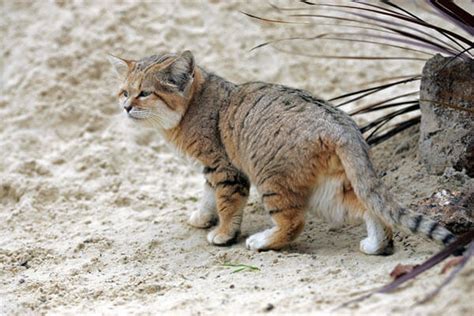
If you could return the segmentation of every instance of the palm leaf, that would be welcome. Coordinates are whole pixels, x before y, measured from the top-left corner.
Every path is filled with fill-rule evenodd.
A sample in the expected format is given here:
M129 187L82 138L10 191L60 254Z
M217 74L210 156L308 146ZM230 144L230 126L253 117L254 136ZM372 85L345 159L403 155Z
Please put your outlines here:
M401 4L396 4L388 0L383 0L378 2L368 1L352 1L346 4L317 3L305 0L300 2L305 6L284 8L273 5L274 10L290 19L269 19L247 14L247 16L267 22L274 20L278 23L294 23L299 19L307 19L330 20L340 22L349 22L354 25L335 25L340 29L330 32L322 33L311 36L299 36L284 38L268 41L256 46L252 50L268 46L285 53L296 54L313 58L344 59L353 59L362 61L399 60L416 60L425 61L426 59L412 55L396 56L364 56L360 55L340 56L291 51L278 48L276 44L298 40L323 40L343 42L353 42L397 48L402 52L432 56L434 52L453 57L452 60L459 58L466 59L473 55L470 51L474 46L472 40L459 32L446 29L435 22L424 20ZM372 114L378 111L388 111L379 118L370 119L368 123L361 127L361 131L367 134L367 141L372 145L382 142L405 129L416 124L420 121L420 116L415 114L419 109L419 100L403 99L418 93L412 91L360 106L351 111L349 115L361 115ZM394 87L421 80L421 74L406 76L393 76L376 80L370 83L387 82L382 84L364 88L328 99L330 101L339 101L338 107L371 97L377 93ZM450 21L461 30L473 36L474 30L474 17L451 1L425 0L430 5L424 8L429 13L432 9L446 20ZM409 113L410 117L394 124L394 119ZM465 110L458 106L449 104L438 104L458 110ZM312 11L325 9L325 14ZM354 31L343 31L349 27ZM319 24L315 23L316 29Z

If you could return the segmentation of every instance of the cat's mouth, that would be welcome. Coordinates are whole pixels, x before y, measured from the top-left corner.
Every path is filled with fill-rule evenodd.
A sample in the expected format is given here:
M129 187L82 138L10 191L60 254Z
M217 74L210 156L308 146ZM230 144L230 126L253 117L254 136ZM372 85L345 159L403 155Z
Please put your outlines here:
M134 108L127 112L129 118L135 119L136 120L140 120L147 119L151 114L151 110L136 108Z

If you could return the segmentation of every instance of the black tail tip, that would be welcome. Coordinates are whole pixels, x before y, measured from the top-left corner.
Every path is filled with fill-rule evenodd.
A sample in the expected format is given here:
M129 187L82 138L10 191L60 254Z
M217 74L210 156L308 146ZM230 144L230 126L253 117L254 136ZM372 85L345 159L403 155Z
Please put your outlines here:
M445 236L442 241L445 246L447 246L454 242L456 240L456 236L452 234L449 234ZM456 248L452 253L453 256L462 256L467 249L465 246L460 246Z
M455 256L463 256L467 249L466 246L461 246L463 247L460 247L453 251L452 255Z

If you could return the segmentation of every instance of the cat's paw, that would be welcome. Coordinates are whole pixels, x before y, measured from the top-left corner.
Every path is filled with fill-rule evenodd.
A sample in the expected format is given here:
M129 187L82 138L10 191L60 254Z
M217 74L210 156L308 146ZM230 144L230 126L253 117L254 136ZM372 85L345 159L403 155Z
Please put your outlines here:
M235 242L239 234L239 230L231 234L227 234L223 233L217 228L208 233L207 238L208 242L214 245L221 246L226 246L231 244Z
M393 240L390 239L389 241L383 244L382 245L379 241L367 237L360 242L360 251L368 255L389 255L393 254L394 250Z
M246 247L251 250L259 251L266 250L270 249L271 239L271 237L274 233L274 229L267 229L267 230L254 234L247 238L246 243Z
M208 228L216 224L217 222L217 217L214 213L201 211L202 210L198 210L193 212L190 216L188 220L188 224L194 227L201 228Z

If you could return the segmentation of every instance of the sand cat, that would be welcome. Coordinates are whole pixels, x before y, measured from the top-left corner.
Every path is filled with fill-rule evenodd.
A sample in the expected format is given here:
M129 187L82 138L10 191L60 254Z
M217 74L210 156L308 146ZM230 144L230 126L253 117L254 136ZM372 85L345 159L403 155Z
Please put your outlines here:
M406 227L413 232L421 232L430 238L447 244L454 240L454 235L436 222L400 206L377 176L369 157L368 146L354 121L345 113L307 92L280 85L257 82L236 85L197 66L190 50L179 54L154 55L136 61L110 57L123 82L118 96L120 105L133 121L153 126L176 148L202 164L205 183L201 207L190 215L189 223L195 227L208 228L218 219L217 227L208 233L207 239L213 245L227 245L235 241L239 231L251 183L261 195L265 208L272 216L274 227L250 236L246 241L247 248L254 250L280 249L295 239L303 231L306 210L312 208L331 222L342 223L345 219L358 218L365 220L368 236L360 242L360 250L367 254L388 254L393 253L392 226Z

